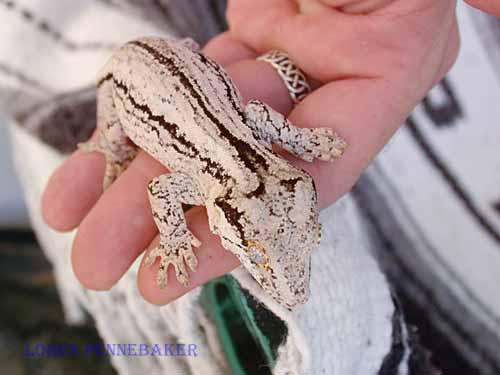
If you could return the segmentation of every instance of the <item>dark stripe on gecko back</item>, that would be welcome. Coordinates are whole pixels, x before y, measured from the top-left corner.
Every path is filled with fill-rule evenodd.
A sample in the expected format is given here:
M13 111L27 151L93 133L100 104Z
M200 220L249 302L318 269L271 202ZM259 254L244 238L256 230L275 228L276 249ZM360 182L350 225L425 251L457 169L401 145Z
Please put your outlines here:
M244 115L241 108L241 103L239 102L239 98L236 93L236 89L230 80L228 76L221 68L218 64L201 53L197 53L202 63L211 67L214 74L216 74L225 87L226 95L229 99L234 110L238 115L242 121L245 121Z
M162 139L158 128L152 124L147 122L146 120L140 117L131 109L129 109L124 106L124 110L129 116L133 117L142 124L148 128L148 130L155 133L157 137L160 146L172 147L178 154L193 158L193 154L191 154L187 151L185 149L181 149L174 141L170 143L165 143L164 139ZM116 93L121 100L123 101L128 98L129 100L130 98L127 91L123 93L124 97L117 91ZM118 87L124 89L124 85L118 85L113 79L113 83ZM134 109L139 109L134 106ZM131 101L131 102L133 106L133 102Z
M220 133L236 151L238 157L249 171L256 173L259 167L267 171L269 166L265 158L254 150L247 142L234 136L206 106L205 102L209 102L209 98L202 96L191 83L185 73L178 68L173 59L164 55L154 48L140 41L133 41L128 43L130 44L139 47L151 55L158 63L166 68L173 76L178 77L181 83L190 93L204 113L218 129Z
M204 169L202 171L209 174L222 183L230 178L221 165L208 158L201 156L195 145L180 134L178 125L177 124L166 121L163 116L153 114L150 108L146 105L140 104L133 98L128 89L127 86L115 79L110 74L110 77L113 81L116 87L122 90L127 98L136 110L147 115L148 120L156 122L159 126L168 132L170 136L193 153L191 157L196 158L205 165ZM184 154L178 148L177 150L180 154Z
M236 207L234 207L227 201L227 197L219 197L215 199L214 204L218 207L224 212L224 216L230 225L236 229L239 233L243 245L246 246L246 242L245 235L242 223L239 221L243 213L239 211Z

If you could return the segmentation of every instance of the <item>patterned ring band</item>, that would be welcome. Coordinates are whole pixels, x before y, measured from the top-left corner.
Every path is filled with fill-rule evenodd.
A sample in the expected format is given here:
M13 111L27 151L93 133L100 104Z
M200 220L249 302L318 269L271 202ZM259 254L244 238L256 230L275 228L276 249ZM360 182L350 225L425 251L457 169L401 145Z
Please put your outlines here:
M289 92L291 98L294 103L297 103L302 100L305 96L311 92L311 88L307 81L305 76L293 61L289 57L287 53L277 50L272 50L258 57L257 60L265 61L273 66L282 79Z

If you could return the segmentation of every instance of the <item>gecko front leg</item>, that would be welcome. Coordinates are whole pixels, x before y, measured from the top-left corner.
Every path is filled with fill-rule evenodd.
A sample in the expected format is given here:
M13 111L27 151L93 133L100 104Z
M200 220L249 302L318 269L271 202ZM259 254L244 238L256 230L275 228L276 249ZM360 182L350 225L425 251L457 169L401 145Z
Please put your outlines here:
M182 203L192 205L202 205L204 201L196 180L183 173L173 173L162 175L153 179L149 184L148 190L153 216L160 234L160 244L148 253L145 262L146 267L152 265L157 257L161 257L158 275L158 285L162 288L167 287L167 269L169 264L173 265L179 282L186 286L189 280L184 261L188 264L191 270L195 272L197 265L197 259L191 246L199 247L202 243L188 230L183 211Z
M295 126L281 114L264 103L257 100L251 100L245 108L246 123L250 127L257 138L270 149L273 142L281 147L304 160L311 161L315 158L327 161L331 161L341 156L347 147L347 143L330 128L300 128Z

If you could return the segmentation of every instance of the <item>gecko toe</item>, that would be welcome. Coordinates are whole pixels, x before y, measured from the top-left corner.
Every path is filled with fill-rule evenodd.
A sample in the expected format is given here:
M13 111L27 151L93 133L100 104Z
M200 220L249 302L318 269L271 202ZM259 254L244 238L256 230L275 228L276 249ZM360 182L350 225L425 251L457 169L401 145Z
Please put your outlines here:
M147 267L153 265L157 257L161 258L157 276L157 283L160 289L167 288L168 270L169 265L173 265L174 267L177 280L184 286L189 285L189 276L186 267L186 263L192 271L196 270L198 262L196 257L189 242L186 242L185 244L175 248L175 251L171 251L169 247L165 246L160 243L157 247L151 250L146 256L143 264Z
M179 259L178 259L174 262L172 262L174 265L177 280L184 286L188 286L189 282L189 277L183 261L181 258L180 262Z

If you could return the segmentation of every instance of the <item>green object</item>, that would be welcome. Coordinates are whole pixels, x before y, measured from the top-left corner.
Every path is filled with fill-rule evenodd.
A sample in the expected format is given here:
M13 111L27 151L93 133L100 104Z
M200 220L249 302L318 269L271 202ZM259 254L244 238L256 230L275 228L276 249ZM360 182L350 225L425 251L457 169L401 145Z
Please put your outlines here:
M284 322L252 298L250 294L241 288L238 282L231 275L224 275L206 284L203 288L201 299L202 305L211 317L216 327L229 364L234 375L270 375L276 359L276 351L286 334L287 330Z

